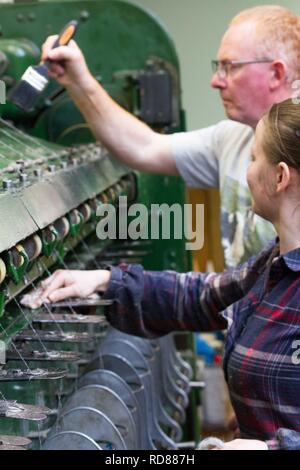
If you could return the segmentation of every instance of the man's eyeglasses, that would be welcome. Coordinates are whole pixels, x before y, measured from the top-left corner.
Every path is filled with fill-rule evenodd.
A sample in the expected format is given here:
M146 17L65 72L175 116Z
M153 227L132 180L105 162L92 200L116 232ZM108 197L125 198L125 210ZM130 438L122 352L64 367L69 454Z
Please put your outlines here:
M226 79L229 73L233 67L235 67L249 64L260 63L269 63L273 62L273 59L258 59L256 60L250 60L246 61L238 60L226 60L222 61L216 60L212 60L211 62L213 73L217 73L220 79Z

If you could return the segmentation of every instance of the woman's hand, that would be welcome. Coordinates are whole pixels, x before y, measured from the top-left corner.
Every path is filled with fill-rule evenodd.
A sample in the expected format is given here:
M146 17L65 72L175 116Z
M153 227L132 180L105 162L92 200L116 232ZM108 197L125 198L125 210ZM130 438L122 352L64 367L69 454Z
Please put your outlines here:
M95 292L103 292L107 289L111 275L110 271L106 270L92 270L88 271L76 270L59 270L55 272L48 278L41 283L42 293L42 299L46 300L47 299L52 302L57 302L72 297L86 298L87 297Z
M212 449L215 450L268 450L268 446L267 446L266 442L258 440L239 439L234 440L223 444L221 449Z
M240 437L240 432L237 419L235 414L233 410L228 420L227 427L230 432L231 430L232 436L232 437L236 439Z

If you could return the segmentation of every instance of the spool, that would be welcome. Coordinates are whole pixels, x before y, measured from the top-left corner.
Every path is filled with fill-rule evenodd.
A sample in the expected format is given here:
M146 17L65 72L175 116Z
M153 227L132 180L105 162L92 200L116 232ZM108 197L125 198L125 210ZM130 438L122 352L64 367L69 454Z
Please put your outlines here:
M25 253L25 250L23 246L24 245L18 244L10 250L11 255L14 266L18 268L22 266L24 263L24 259L20 254L21 252Z
M92 214L92 210L88 203L83 203L78 209L82 215L84 220L84 222L86 222L90 219Z
M55 236L52 230L55 230L53 225L51 224L43 230L43 236L44 242L49 243L54 242L55 238Z
M69 213L69 220L71 225L79 225L81 222L81 218L77 209L75 209Z
M103 203L105 204L109 203L109 199L107 195L105 193L101 193L99 196L99 200Z
M95 198L94 198L89 201L89 205L91 208L93 214L96 214L97 210L99 206L99 201Z
M114 202L117 197L118 194L117 193L113 187L110 187L107 191L108 198L111 199L112 202Z
M32 261L37 258L41 254L42 250L42 242L39 236L37 235L32 235L34 236L28 238L23 242L22 246L28 257L29 261Z
M124 187L127 194L128 201L131 201L129 202L136 200L137 196L137 179L135 175L133 173L128 176L124 178L122 178L121 183Z
M54 226L58 233L58 238L59 240L63 240L68 234L70 229L70 224L67 218L65 217L63 217L54 222Z
M117 195L120 196L122 192L124 192L126 188L126 184L125 186L124 182L121 181L117 183L116 184L114 188Z
M0 257L0 285L3 282L6 276L6 266L3 260Z

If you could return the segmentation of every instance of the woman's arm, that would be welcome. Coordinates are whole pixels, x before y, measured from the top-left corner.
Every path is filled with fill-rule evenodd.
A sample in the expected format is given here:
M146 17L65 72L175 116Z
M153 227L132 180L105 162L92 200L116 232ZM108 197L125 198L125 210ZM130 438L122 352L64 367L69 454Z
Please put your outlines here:
M113 326L125 332L146 337L158 337L175 330L206 331L212 331L226 328L227 324L221 312L227 307L245 296L263 271L270 256L271 249L266 249L257 257L253 258L239 268L220 273L178 273L170 271L155 272L145 271L141 265L120 265L109 270L83 271L77 271L59 270L41 284L43 290L41 299L47 299L54 302L70 297L86 297L95 291L104 292L105 298L114 300L113 305L106 310L107 317Z
M227 322L221 312L229 306L244 297L259 277L264 269L272 251L273 246L262 252L259 256L251 258L248 262L236 269L229 270L223 273L179 273L171 271L164 271L160 272L146 271L139 265L122 265L111 268L111 279L107 290L104 294L105 298L115 300L114 304L107 311L107 318L114 327L128 333L146 337L158 337L171 332L180 330L189 331L215 331L227 328Z

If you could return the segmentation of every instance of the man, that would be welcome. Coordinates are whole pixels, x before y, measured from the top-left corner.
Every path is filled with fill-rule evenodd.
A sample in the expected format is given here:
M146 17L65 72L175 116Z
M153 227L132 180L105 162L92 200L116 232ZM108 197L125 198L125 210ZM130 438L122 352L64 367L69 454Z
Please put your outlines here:
M284 7L268 5L252 8L244 11L233 18L221 42L218 54L218 61L214 62L215 71L211 81L212 86L218 89L229 120L201 130L168 136L159 134L128 113L115 103L90 73L80 50L73 41L67 46L50 50L55 38L49 37L43 47L43 58L52 60L51 73L68 91L98 139L120 160L138 170L182 176L188 186L202 188L219 187L221 195L222 217L221 223L222 239L227 267L234 266L260 250L274 235L271 225L250 212L250 196L246 181L246 170L250 160L253 130L261 116L275 103L290 97L293 91L292 84L300 75L300 19Z

